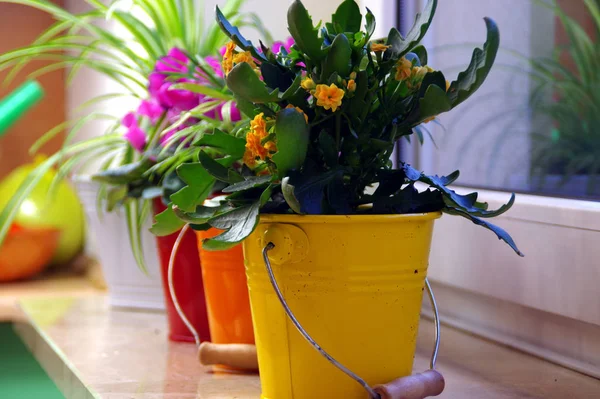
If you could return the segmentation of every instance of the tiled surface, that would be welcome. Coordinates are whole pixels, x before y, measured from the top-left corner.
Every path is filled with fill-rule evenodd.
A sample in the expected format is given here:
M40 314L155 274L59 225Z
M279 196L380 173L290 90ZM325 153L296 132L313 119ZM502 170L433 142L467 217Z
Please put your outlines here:
M68 398L145 399L184 399L188 398L209 399L258 399L260 395L258 376L250 375L215 373L197 362L195 345L170 343L166 339L166 319L164 314L111 309L103 296L75 299L28 299L22 301L22 306L33 322L33 326L17 324L16 329L36 357ZM446 391L439 397L462 399L466 398L489 399L520 398L600 398L600 381L532 357L449 328L443 328L442 343L438 368L447 380ZM431 322L423 321L420 331L420 340L415 361L415 371L426 370L433 334Z

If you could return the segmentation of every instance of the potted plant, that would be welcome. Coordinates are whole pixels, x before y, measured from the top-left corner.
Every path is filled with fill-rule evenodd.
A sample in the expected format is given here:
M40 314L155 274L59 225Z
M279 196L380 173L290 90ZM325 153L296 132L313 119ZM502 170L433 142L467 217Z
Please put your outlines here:
M274 52L264 46L257 48L217 9L217 21L239 49L229 55L244 54L245 62L226 64L227 82L241 110L252 119L246 133L245 165L226 168L214 162L203 164L205 171L229 185L221 191L227 196L214 208L198 203L193 213L180 208L174 199L174 214L200 231L213 227L224 232L203 242L204 250L222 250L243 242L262 386L264 398L364 397L363 388L345 376L318 353L324 350L370 384L384 383L411 372L433 223L443 213L461 216L490 230L520 254L509 234L486 220L510 209L515 197L498 210L488 210L486 204L477 201L477 193L460 195L446 186L458 179L458 171L446 176L429 176L405 163L394 166L389 160L395 141L410 137L418 125L458 106L480 88L493 64L499 45L499 33L494 21L486 18L487 38L483 48L475 48L469 67L450 84L441 72L427 66L427 51L420 43L433 18L438 1L430 0L405 38L394 28L384 40L372 40L376 20L368 10L364 20L354 0L343 1L332 17L332 21L315 27L305 7L297 0L291 4L287 16L289 31L295 42L289 51ZM271 285L267 261L273 265L273 280L299 323L321 348L316 352L286 316ZM190 190L198 189L202 183L194 181L188 184Z
M39 75L51 69L69 67L71 76L81 68L88 68L104 74L122 86L123 92L107 94L93 99L83 107L125 96L134 97L139 103L137 110L123 115L122 109L114 109L109 113L93 112L61 125L44 135L34 146L33 150L67 126L71 126L64 148L36 167L0 214L0 242L4 236L17 209L46 172L58 166L57 181L91 162L101 165L93 180L99 183L98 202L108 211L124 211L133 258L145 271L146 263L142 243L144 223L152 212L159 213L165 209L161 197L169 204L169 196L184 186L175 171L179 165L189 162L195 155L190 143L199 142L206 131L218 127L224 131L234 130L241 118L231 95L226 89L221 71L219 50L227 40L215 23L205 27L197 9L204 5L188 0L175 0L158 4L136 1L130 3L116 2L109 6L99 1L90 1L91 11L74 15L50 2L22 0L21 3L42 9L56 17L57 22L29 46L0 56L0 69L13 68L11 75L15 75L23 64L38 59L49 59L55 61L50 67L38 70L33 75ZM195 235L190 232L183 240L183 247L176 259L174 282L183 310L204 340L210 337ZM194 340L175 310L166 282L167 266L176 234L157 239L170 325L170 338L178 340ZM101 237L109 241L99 243L106 261L104 267L114 266L113 281L109 281L109 289L118 287L127 270L136 270L114 260L122 260L120 242L113 243L111 238L122 239L118 226L109 223L102 228L111 230ZM96 119L107 119L114 122L103 136L72 144L72 139L86 123ZM262 28L254 16L237 14L242 1L228 2L225 13L240 23ZM118 25L127 35L120 36L98 23L108 19ZM218 142L225 133L211 135Z

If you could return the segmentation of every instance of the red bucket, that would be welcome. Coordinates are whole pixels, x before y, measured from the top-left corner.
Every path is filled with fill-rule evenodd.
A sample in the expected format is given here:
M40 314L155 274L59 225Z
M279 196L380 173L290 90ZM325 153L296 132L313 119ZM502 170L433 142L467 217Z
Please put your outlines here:
M187 318L199 334L201 341L211 341L202 275L196 237L193 230L189 229L183 237L176 255L173 270L173 285L180 307ZM157 238L158 253L161 264L161 270L169 328L169 339L173 341L186 342L194 342L194 338L175 309L168 285L168 267L172 249L179 233L178 232L171 235ZM159 197L153 203L155 215L166 209Z

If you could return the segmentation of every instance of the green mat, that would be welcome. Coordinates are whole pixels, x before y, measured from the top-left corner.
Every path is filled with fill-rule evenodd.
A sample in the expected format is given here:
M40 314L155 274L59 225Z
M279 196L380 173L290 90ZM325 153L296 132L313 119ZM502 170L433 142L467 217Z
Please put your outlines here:
M10 323L0 323L0 398L5 399L64 399L64 397L53 382L38 363L20 339L15 333Z

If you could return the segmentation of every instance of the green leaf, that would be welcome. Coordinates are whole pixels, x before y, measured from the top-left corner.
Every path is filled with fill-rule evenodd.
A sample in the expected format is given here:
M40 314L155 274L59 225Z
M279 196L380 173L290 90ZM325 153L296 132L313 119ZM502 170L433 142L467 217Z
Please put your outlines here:
M376 26L376 21L374 16L370 9L368 7L366 8L367 12L365 19L366 21L365 27L367 36L366 34L365 42L368 42L372 36L375 30Z
M422 13L418 13L413 26L404 39L395 28L392 28L388 37L387 44L391 46L386 52L392 54L394 59L400 58L411 50L420 42L425 35L433 19L437 5L437 0L429 0L426 5Z
M209 220L209 224L218 229L225 230L224 232L215 237L208 239L203 242L203 248L207 250L221 250L230 248L241 242L251 234L257 226L259 218L259 214L260 202L256 202L251 205L240 207L228 212L219 215Z
M412 52L416 54L419 58L420 63L423 67L424 66L428 64L428 56L426 48L422 45L418 45L412 49Z
M235 104L242 114L251 119L260 113L260 110L250 101L239 96L234 93Z
M325 162L329 167L335 167L338 163L338 152L336 148L336 144L334 139L325 129L320 132L318 139L319 146L323 155Z
M216 20L218 24L221 28L224 33L241 48L246 51L250 51L253 57L261 60L265 63L267 61L266 57L253 45L251 41L246 39L241 33L238 28L233 26L227 19L221 11L217 5L216 7Z
M186 222L178 217L174 211L171 204L167 209L160 213L155 216L155 220L150 230L154 235L159 236L166 236L175 233L181 229L186 223Z
M243 155L245 151L245 139L239 138L215 128L212 133L204 133L200 139L193 143L193 146L206 146L215 148L220 150L225 154L237 159L240 159Z
M143 273L148 274L148 272L144 256L140 230L139 227L140 202L136 200L125 203L125 212L130 244L134 258L138 266Z
M419 100L419 108L420 112L417 124L419 124L426 119L433 116L436 116L444 112L451 110L452 106L451 102L446 93L443 89L433 83L427 89L424 97Z
M482 85L489 73L494 63L500 43L500 39L498 27L492 19L486 17L485 20L487 31L487 39L482 49L476 48L473 53L471 61L468 67L465 71L459 73L457 80L452 82L448 91L448 96L452 103L452 109L468 98Z
M287 13L288 29L296 44L301 50L309 56L312 61L316 63L322 60L327 53L322 49L323 39L319 37L318 31L314 26L311 18L301 1L295 0L290 6Z
M359 7L354 0L344 0L339 6L336 11L332 16L332 21L335 26L338 26L342 29L336 33L348 32L352 33L359 32L361 28L362 16Z
M290 184L290 178L291 177L287 176L282 179L282 193L286 202L293 211L298 214L303 214L300 203L296 197L294 192L296 187L292 184Z
M253 176L249 177L245 180L231 185L227 187L222 190L223 193L232 193L240 191L243 191L256 188L261 186L272 181L273 176L269 175L264 175L260 176Z
M145 158L139 161L102 171L92 176L94 181L116 185L129 183L136 180L140 179L152 164L153 163L149 160Z
M206 224L212 218L219 214L232 210L232 207L227 203L223 203L218 206L214 207L203 206L203 205L198 206L194 212L185 212L178 208L174 206L173 210L176 216L184 222L189 224L202 225Z
M336 177L341 175L343 171L340 169L332 169L323 173L311 173L305 169L303 173L291 172L287 184L291 188L293 188L293 196L284 194L286 201L289 197L295 202L292 204L300 210L299 214L324 214L323 208L324 190ZM290 207L293 205L289 203Z
M237 159L230 157L215 160L203 151L200 151L198 155L200 162L207 172L217 179L229 183L237 183L245 180L242 176L234 170L228 167Z
M456 215L464 217L470 220L475 224L481 226L494 232L499 239L507 243L519 256L524 257L524 255L518 248L516 244L510 235L503 229L495 225L485 221L464 211L459 210L455 209L444 209L444 212L452 215Z
M309 141L310 130L305 120L304 115L293 108L288 108L280 111L277 115L275 126L275 130L277 138L277 146L278 152L273 155L272 159L277 166L279 177L284 178L289 170L299 168L303 164L306 157Z
M262 103L275 102L279 100L278 92L280 91L276 88L270 93L264 82L260 80L253 68L249 64L244 62L236 65L227 76L227 85L235 94L237 96L254 103Z
M336 36L325 59L323 60L322 67L321 81L327 81L335 73L340 76L346 78L350 73L352 65L351 59L352 50L350 43L346 35L341 33Z
M185 163L177 167L177 175L188 185L177 192L171 195L170 199L176 206L185 211L191 211L195 210L196 206L201 205L211 192L216 179L208 173L201 163L197 163Z
M208 86L199 84L191 83L175 83L170 86L169 90L179 89L201 94L216 99L231 100L232 96L228 94L212 88Z

